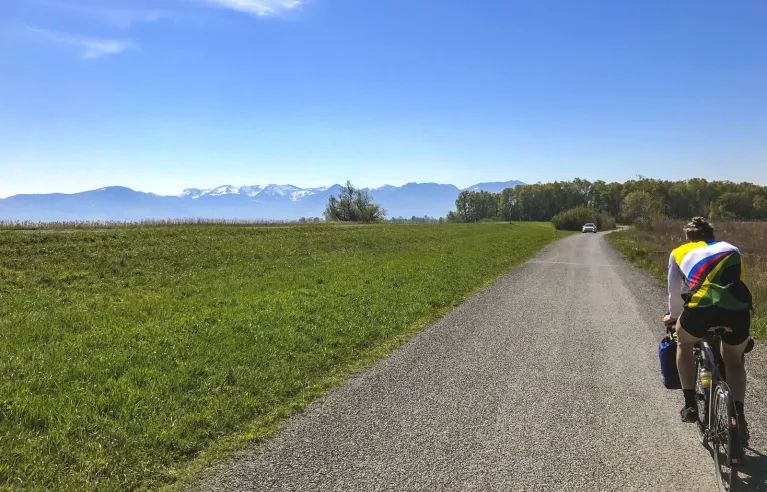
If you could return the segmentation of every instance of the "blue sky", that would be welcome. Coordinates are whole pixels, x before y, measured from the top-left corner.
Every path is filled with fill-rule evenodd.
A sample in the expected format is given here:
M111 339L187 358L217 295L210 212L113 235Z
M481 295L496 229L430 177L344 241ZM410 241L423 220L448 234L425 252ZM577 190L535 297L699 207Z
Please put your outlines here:
M351 180L361 186L431 181L467 186L482 181L519 179L528 182L574 178L625 180L641 175L675 180L696 176L767 184L767 4L762 0L641 0L43 0L1 0L0 15L0 197L20 193L81 191L108 185L121 185L172 195L187 187L279 183L309 187Z

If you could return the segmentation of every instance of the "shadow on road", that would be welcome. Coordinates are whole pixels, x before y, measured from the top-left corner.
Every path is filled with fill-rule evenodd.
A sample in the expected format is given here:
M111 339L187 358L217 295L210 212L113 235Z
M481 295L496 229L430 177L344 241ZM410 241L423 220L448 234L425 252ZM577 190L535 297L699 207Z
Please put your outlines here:
M744 464L739 473L740 483L741 481L739 490L744 491L767 492L767 455L761 453L753 449L748 449Z
M747 448L743 466L738 469L738 483L737 487L733 487L733 492L767 492L767 456L751 448ZM711 456L712 461L715 459L714 450L708 445L704 446Z

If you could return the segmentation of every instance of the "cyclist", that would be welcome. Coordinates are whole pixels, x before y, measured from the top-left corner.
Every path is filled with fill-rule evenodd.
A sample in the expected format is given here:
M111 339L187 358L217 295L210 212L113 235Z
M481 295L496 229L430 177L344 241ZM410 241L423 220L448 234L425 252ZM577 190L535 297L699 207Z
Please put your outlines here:
M663 320L668 326L675 323L678 336L677 366L684 394L684 406L680 413L683 422L694 422L699 418L695 396L696 364L693 349L697 342L718 327L724 328L721 351L729 384L734 398L740 432L744 442L748 442L748 430L744 415L744 404L746 389L746 374L742 357L749 341L752 303L751 294L745 284L745 271L739 249L727 242L715 240L714 229L705 218L695 217L684 228L688 242L673 250L670 256L668 274L669 312Z

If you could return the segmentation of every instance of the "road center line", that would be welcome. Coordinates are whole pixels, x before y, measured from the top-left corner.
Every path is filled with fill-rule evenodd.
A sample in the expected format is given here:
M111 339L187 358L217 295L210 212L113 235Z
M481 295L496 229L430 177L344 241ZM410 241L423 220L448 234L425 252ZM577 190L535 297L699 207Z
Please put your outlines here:
M570 262L555 261L537 260L531 260L527 263L551 264L572 265L576 266L597 267L620 268L625 268L625 266L621 265L597 264L589 264Z

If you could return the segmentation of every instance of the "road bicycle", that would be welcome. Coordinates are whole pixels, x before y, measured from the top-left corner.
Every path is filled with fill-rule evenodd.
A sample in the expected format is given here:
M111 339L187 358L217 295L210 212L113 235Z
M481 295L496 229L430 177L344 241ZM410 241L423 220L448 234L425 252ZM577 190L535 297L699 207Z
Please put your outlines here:
M714 328L708 336L700 340L694 347L697 378L695 387L699 418L697 425L699 440L714 456L718 486L720 491L730 491L737 487L738 479L738 470L743 464L745 443L739 433L737 416L731 391L726 379L726 370L720 350L722 341L721 336L726 328ZM750 339L744 355L753 349L753 339Z

